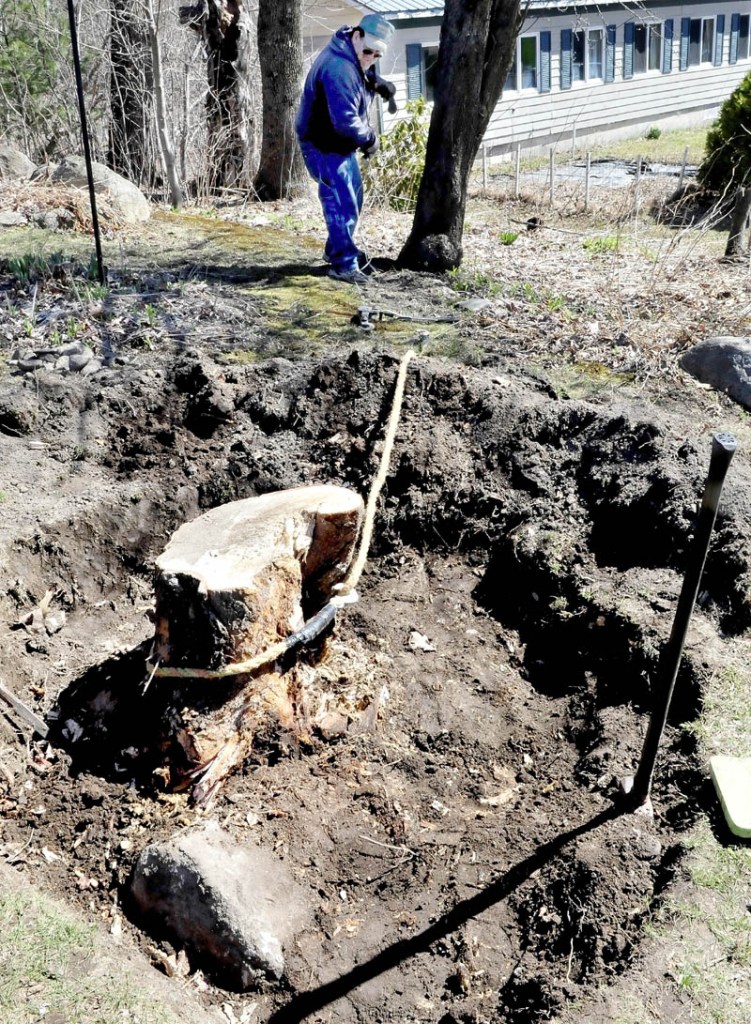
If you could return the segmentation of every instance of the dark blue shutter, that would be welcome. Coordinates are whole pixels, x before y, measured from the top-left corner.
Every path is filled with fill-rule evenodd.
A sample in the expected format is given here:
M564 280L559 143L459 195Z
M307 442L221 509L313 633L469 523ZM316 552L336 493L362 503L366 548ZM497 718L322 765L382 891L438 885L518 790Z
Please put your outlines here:
M681 18L681 25L680 54L680 70L684 70L688 67L690 28L691 18Z
M566 90L571 88L572 82L572 41L573 33L571 29L561 29L561 47L560 86L561 90Z
M606 47L605 82L613 82L615 77L615 60L616 38L616 25L611 25L606 27Z
M717 66L722 65L724 45L725 19L725 14L719 14L716 18L715 40L714 65Z
M406 44L407 84L407 101L419 98L424 93L422 47L420 43Z
M730 48L729 59L729 63L733 64L737 63L738 44L739 39L740 19L740 14L736 13L731 16Z
M539 92L547 92L551 91L551 31L544 31L540 33L540 77Z
M624 26L623 74L624 80L633 78L634 70L634 44L635 26L633 22L627 22Z
M674 29L674 24L673 19L668 19L664 23L663 34L662 74L669 74L672 70L673 37Z

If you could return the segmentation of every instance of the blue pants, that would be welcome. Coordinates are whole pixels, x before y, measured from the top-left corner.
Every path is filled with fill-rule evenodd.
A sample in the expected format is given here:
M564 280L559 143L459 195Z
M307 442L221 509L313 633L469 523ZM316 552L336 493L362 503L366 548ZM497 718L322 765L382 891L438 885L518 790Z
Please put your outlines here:
M354 241L354 235L363 205L363 187L358 161L355 153L344 155L322 152L309 143L301 142L300 147L307 170L318 185L319 196L329 236L325 246L325 255L337 271L348 272L357 269L357 258L361 253Z

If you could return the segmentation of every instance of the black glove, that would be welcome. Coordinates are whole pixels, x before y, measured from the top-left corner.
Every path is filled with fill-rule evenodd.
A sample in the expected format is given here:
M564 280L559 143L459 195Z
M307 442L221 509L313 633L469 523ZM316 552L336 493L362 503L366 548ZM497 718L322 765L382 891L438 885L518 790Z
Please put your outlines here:
M396 114L398 108L394 98L396 92L396 88L395 84L382 78L378 75L374 75L374 90L383 100L388 102L388 111L392 114Z
M374 135L372 142L362 147L362 152L367 160L376 154L380 145L378 136Z

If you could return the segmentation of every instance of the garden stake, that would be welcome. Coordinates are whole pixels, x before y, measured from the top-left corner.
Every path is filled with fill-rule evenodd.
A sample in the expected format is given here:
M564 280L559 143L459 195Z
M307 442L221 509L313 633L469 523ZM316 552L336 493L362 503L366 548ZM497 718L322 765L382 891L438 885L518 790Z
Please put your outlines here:
M106 284L96 201L91 154L85 107L78 38L73 0L68 0L68 13L78 101L80 119L92 217L92 223L94 234L99 284Z
M662 655L656 688L654 705L636 775L622 780L621 789L630 807L636 809L648 804L657 753L665 726L686 638L689 622L697 596L726 474L736 447L736 439L732 435L720 433L713 436L710 464L693 543L689 555L689 562L680 595L670 636Z

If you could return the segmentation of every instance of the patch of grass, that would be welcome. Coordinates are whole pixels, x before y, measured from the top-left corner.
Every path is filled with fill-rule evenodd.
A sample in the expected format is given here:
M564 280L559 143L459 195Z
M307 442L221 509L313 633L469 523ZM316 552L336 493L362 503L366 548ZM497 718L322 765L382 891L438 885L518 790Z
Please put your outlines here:
M544 303L547 310L551 312L559 312L566 315L568 311L568 301L565 295L550 293L545 296L545 301Z
M687 842L687 869L694 891L689 899L667 902L661 914L667 927L662 930L672 938L678 934L669 975L678 989L690 997L690 1020L699 1024L745 1024L751 1012L751 919L749 897L751 890L751 845L741 842L729 843L716 835L706 817L697 824ZM746 756L751 755L751 713L747 659L739 660L737 664L729 664L713 674L705 684L701 718L689 727L699 740L702 751L708 756L717 752Z
M619 247L619 238L616 236L594 236L596 237L585 238L582 243L583 248L589 253L593 255L608 253L617 251Z
M714 673L705 683L702 698L702 714L699 720L690 724L687 728L697 736L708 756L718 753L724 753L739 756L751 756L751 702L749 698L751 678L745 665L727 664Z
M485 351L477 344L452 332L446 332L439 336L430 339L429 356L437 356L463 363L472 366L480 365Z
M56 253L48 257L35 253L28 252L21 255L7 259L4 263L3 270L17 278L20 283L25 284L51 275L52 269L62 261L62 254Z
M518 237L518 232L510 231L502 231L498 237L500 242L504 245L510 245L514 243Z
M264 360L267 356L253 349L242 350L238 349L223 353L219 353L216 357L220 360L239 365L254 365Z
M82 286L81 290L82 298L89 301L96 301L104 299L108 295L109 291L108 286L97 283L87 283Z
M451 285L456 291L486 297L492 297L501 294L503 290L503 286L490 275L479 271L472 271L462 267L448 271L447 276Z
M688 162L692 164L699 163L703 157L707 133L706 127L673 131L661 131L659 138L649 138L649 156L651 160L664 163L681 162L685 149L688 149ZM644 155L644 137L639 137L606 143L592 148L592 159L611 158L629 161L634 160L640 155Z
M119 1021L143 1024L170 1024L174 1019L170 1014L148 1003L139 992L136 982L112 975L98 978L90 969L94 948L94 928L36 895L2 892L0 896L0 1020L33 1021L48 1019L54 1015L77 1024L114 1024Z

